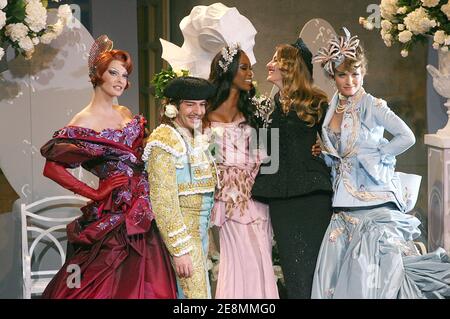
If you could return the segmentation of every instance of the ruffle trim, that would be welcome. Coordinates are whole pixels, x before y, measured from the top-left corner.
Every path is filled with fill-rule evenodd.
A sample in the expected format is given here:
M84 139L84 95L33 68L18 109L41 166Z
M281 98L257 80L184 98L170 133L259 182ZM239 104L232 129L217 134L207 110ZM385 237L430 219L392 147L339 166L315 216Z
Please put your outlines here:
M161 124L155 131L160 130L164 128L169 128L172 132L180 144L182 148L181 152L177 151L174 147L171 146L166 144L159 140L155 140L148 143L144 149L143 155L142 156L142 160L147 162L150 156L152 148L155 147L159 147L176 157L180 157L186 154L187 153L187 149L186 148L185 143L182 137L177 131L177 130L170 126L165 124Z

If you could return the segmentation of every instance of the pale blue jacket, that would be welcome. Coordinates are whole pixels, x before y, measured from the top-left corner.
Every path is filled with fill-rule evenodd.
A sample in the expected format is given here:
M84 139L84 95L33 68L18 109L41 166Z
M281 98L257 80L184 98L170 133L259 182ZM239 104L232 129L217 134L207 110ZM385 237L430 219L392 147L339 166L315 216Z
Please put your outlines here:
M334 194L333 199L333 207L364 207L391 202L397 205L400 210L406 212L413 208L416 200L421 177L420 176L395 172L396 156L404 152L415 143L415 136L408 126L389 108L384 100L376 98L364 92L359 101L355 101L354 105L345 111L341 126L341 144L338 151L333 144L328 133L328 126L331 120L338 102L338 95L335 94L326 113L322 129L322 137L324 145L324 155L327 165L331 167ZM385 128L394 137L389 141L383 137Z

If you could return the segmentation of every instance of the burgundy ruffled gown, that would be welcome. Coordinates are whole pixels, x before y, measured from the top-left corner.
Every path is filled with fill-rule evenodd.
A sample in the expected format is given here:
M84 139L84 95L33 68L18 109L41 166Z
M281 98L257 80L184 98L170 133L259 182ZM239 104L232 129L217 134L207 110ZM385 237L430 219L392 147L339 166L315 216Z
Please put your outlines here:
M54 277L43 293L43 298L176 298L176 281L168 253L156 227L149 199L149 187L146 173L141 157L143 149L142 145L145 133L145 119L138 114L122 129L106 129L100 132L86 128L74 126L65 127L55 132L52 139L41 148L42 155L49 160L58 162L68 168L73 168L81 166L102 179L121 173L129 176L129 184L115 189L108 198L101 201L93 201L82 208L83 215L67 226L68 241L74 248L74 254L68 257L62 268ZM78 265L81 271L80 288L70 288L67 282L72 282L73 272L68 266L73 264Z

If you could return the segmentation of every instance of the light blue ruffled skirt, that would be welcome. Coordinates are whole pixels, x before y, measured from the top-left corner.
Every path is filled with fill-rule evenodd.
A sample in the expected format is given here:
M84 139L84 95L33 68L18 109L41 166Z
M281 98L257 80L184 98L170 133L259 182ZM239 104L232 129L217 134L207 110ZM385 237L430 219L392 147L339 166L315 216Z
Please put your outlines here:
M441 298L445 296L450 296L450 261L445 251L441 248L425 255L419 255L412 241L420 235L418 227L420 223L418 219L411 215L402 213L388 206L368 209L361 209L335 213L332 218L323 240L319 254L315 271L312 292L312 298L336 299L341 298L367 299L404 298Z

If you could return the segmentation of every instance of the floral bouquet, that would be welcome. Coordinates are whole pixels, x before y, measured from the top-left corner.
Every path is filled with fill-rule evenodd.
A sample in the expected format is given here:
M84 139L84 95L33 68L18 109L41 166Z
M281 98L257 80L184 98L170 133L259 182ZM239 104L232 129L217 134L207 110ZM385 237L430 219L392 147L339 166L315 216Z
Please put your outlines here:
M182 70L174 71L170 66L168 70L163 70L159 73L155 74L151 82L155 89L155 97L158 99L163 99L164 97L164 89L170 81L171 80L177 77L182 77L190 75L188 70Z
M63 29L72 19L72 10L68 4L59 6L57 15L58 19L56 23L52 24L47 24L47 8L48 1L32 0L0 0L0 46L0 61L5 54L4 47L10 45L19 53L29 59L31 58L36 46L40 43L48 44L62 33ZM53 0L52 1L57 2L60 0Z
M262 128L267 128L272 121L270 117L274 109L274 106L272 101L271 98L265 95L257 95L252 98L251 101L255 108L255 113L254 113L256 117L262 124Z
M395 40L399 42L404 46L400 53L404 57L408 56L414 44L419 41L425 41L428 37L433 36L433 48L437 50L448 51L450 46L450 3L446 0L381 0L380 8L381 14L381 36L385 43L389 48ZM366 29L373 30L374 24L366 18L360 17L359 21Z
M261 128L267 128L272 121L270 117L274 109L274 105L272 100L269 96L260 93L258 89L258 85L257 81L253 81L252 84L255 92L255 96L251 98L250 102L251 102L254 108L254 114L256 118L261 124Z

